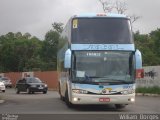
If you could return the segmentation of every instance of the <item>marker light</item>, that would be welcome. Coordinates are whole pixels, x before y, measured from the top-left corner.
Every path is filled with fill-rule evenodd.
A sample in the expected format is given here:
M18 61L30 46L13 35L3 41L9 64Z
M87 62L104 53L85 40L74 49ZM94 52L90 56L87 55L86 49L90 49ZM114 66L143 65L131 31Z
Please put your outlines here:
M104 13L99 13L101 14L97 14L97 16L106 16L106 14Z

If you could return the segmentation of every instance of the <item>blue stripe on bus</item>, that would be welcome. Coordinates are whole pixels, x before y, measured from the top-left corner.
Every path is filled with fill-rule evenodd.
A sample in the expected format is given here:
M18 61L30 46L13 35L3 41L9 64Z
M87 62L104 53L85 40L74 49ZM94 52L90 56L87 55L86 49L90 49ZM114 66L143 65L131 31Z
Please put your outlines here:
M131 51L135 51L135 47L134 44L71 44L71 50L116 50Z

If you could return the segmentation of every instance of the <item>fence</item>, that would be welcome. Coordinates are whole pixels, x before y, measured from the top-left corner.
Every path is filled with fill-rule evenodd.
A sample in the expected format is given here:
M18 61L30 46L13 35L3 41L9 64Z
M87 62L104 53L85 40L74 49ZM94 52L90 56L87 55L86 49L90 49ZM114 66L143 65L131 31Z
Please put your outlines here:
M14 86L15 86L17 80L18 80L25 76L34 76L39 78L43 81L48 85L48 88L53 89L57 89L58 83L58 73L55 71L47 71L43 72L15 72L5 73L1 74L2 76L9 77L11 80Z

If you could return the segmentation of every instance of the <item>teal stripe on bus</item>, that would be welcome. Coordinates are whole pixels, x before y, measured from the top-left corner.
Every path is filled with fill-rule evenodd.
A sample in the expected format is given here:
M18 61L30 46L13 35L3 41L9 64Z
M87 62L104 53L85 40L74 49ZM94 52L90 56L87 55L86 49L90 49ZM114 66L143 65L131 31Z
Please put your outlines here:
M115 50L130 51L135 51L135 48L134 44L71 44L71 50Z

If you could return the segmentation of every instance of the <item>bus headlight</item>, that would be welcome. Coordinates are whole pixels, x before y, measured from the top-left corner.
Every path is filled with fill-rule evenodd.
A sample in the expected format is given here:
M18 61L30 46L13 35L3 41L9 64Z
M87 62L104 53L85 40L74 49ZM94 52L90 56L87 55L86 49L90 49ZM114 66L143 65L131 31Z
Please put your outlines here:
M133 98L130 99L132 103L133 102L136 100Z
M77 102L78 100L78 98L73 98L73 101Z
M128 101L135 102L135 98L129 98Z
M87 94L88 92L89 91L78 89L72 89L73 93L82 94Z

